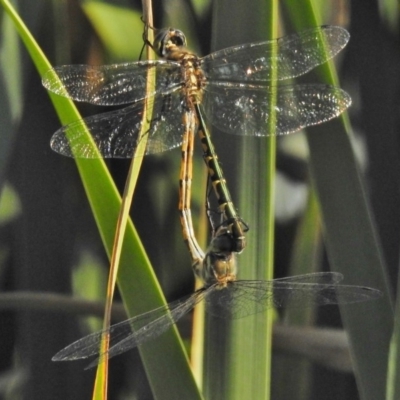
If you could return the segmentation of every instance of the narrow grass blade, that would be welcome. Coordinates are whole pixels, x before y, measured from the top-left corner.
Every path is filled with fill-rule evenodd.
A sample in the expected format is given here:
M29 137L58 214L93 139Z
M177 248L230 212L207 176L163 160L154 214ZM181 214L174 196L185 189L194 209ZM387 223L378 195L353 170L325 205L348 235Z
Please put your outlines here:
M0 44L0 120L0 191L3 187L3 181L13 139L14 132L18 125L22 112L23 99L22 96L22 72L17 32L16 33L11 21L3 15L0 15L0 35L1 39Z
M388 366L386 394L386 400L395 400L400 398L400 296L397 296L395 312L394 329L391 340L390 347L389 357L388 362ZM399 294L400 285L400 276L398 277L397 292Z
M118 217L114 241L112 250L105 308L103 329L109 329L111 321L111 309L121 256L123 242L125 234L134 191L145 151L147 143L147 133L150 128L150 124L152 113L152 107L149 107L150 102L145 101L143 113L143 121L140 134L140 141L136 152L139 156L132 159L125 187L120 210ZM108 372L108 363L109 335L104 335L101 344L101 354L106 354L105 358L105 362L100 364L97 369L93 399L94 400L98 399L107 400ZM149 73L147 79L147 93L153 93L155 86L155 76ZM146 22L149 26L153 26L152 11L150 6L148 15L146 15ZM154 39L153 30L148 30L147 34L150 36L146 38L151 44ZM154 54L147 46L147 59L154 59Z
M293 276L305 274L312 272L317 272L320 265L321 257L321 227L319 206L314 192L310 189L306 210L298 226L292 252L289 274L289 276ZM291 357L276 357L274 360L274 376L278 382L286 382L282 384L275 385L275 393L279 398L302 399L308 399L310 395L312 379L312 365L309 360L299 359ZM294 328L298 326L305 327L311 326L314 322L315 312L315 308L293 308L284 311L283 323Z

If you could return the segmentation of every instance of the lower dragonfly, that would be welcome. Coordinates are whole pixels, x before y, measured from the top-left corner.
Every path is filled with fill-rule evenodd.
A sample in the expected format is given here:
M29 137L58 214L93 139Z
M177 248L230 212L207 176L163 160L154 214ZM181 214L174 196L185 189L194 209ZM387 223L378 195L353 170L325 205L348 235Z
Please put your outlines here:
M224 196L225 181L221 174L214 149L209 139L206 121L223 131L239 135L253 136L284 135L327 121L339 115L351 105L351 98L343 89L323 84L312 84L298 85L285 84L276 86L277 82L303 75L333 57L343 49L349 40L349 34L345 29L335 26L321 26L279 39L239 45L218 51L201 58L186 49L186 39L182 31L173 28L158 30L152 48L162 59L101 66L75 65L59 66L47 72L43 78L43 85L49 90L59 95L79 101L111 106L134 103L126 108L86 118L60 128L51 139L51 148L61 154L72 157L89 158L133 158L140 139L144 104L145 99L152 104L153 113L148 132L146 154L153 154L176 148L187 139L188 130L198 130L205 152L205 159L212 173L211 177L221 210L226 214L233 234L232 251L239 252L245 248L244 233L247 228L234 209L231 199ZM146 78L154 74L156 83L154 92L146 94ZM273 109L274 131L266 129L271 118ZM85 137L88 130L96 147Z
M193 260L199 265L196 271L199 278L203 280L204 286L189 296L170 303L166 305L116 324L105 330L88 335L71 344L56 354L51 360L56 361L70 361L87 358L93 356L98 356L87 368L96 366L107 358L111 358L154 339L161 335L188 313L201 301L205 301L209 313L220 318L239 318L266 310L270 308L319 306L323 305L356 303L379 298L383 294L378 290L368 287L348 285L340 285L343 275L332 272L325 272L302 275L266 281L258 280L236 280L236 264L235 253L230 250L232 243L236 240L225 226L221 226L217 231L203 259ZM99 354L101 339L108 334L110 346L108 353Z

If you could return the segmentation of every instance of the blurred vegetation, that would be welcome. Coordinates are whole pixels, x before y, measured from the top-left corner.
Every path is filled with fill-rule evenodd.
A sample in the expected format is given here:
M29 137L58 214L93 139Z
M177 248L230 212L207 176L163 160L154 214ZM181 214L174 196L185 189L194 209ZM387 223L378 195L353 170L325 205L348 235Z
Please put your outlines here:
M301 134L279 139L277 156L275 270L276 277L330 268L344 273L347 283L377 287L385 292L385 298L373 304L344 307L342 317L349 334L356 377L340 361L334 368L328 362L339 349L349 358L347 342L342 350L340 334L325 340L318 357L300 350L306 340L295 330L296 349L280 347L273 360L272 400L385 399L389 342L393 323L390 311L391 291L395 292L399 265L400 222L399 107L400 62L398 23L399 9L395 1L360 0L304 1L281 1L279 26L280 36L313 25L311 5L321 16L319 23L343 25L352 34L350 43L337 59L340 86L350 93L353 103L349 116L353 128L346 131L340 120L311 129L307 139ZM53 153L49 147L50 136L60 125L38 75L6 14L0 11L0 179L2 194L0 201L0 291L7 293L22 291L72 293L100 299L104 293L95 287L98 277L106 273L107 257L74 162ZM51 362L52 355L67 344L85 334L79 319L64 312L14 311L3 304L0 316L0 397L6 399L88 399L91 395L94 372L83 372L86 362L60 365ZM142 29L140 3L132 1L35 1L19 0L19 14L54 65L77 63L99 64L137 60L142 46ZM136 190L131 216L168 301L192 292L194 285L189 256L182 242L177 210L180 153L179 149L158 156L146 157ZM156 27L173 26L185 31L191 48L202 54L227 46L265 38L268 15L243 0L231 1L169 0L153 2ZM239 258L243 274L248 276L251 266L262 268L265 261L260 210L265 205L265 184L255 173L264 166L263 146L254 138L244 139L215 134L215 144L242 217L253 224L248 239L259 246ZM209 399L233 398L231 365L237 367L244 358L239 349L224 347L230 345L212 320L207 326L206 358L204 391ZM153 397L138 351L134 350L111 361L110 399L149 399ZM289 324L308 325L313 334L323 334L310 328L314 321L320 326L340 328L342 324L338 308L330 307L299 315L284 315ZM197 148L193 194L193 215L198 228L204 204L204 171L200 152ZM388 399L397 399L397 338L392 339ZM124 186L129 161L110 160L107 165L120 191ZM237 387L266 379L255 366L235 376ZM256 322L253 331L246 331L240 340L252 342L262 329ZM79 110L86 116L104 110L80 103ZM186 340L190 337L190 318L182 322L181 333ZM269 398L251 386L247 398ZM249 152L251 160L244 158L242 148ZM172 398L167 389L161 398ZM178 387L186 382L167 382Z

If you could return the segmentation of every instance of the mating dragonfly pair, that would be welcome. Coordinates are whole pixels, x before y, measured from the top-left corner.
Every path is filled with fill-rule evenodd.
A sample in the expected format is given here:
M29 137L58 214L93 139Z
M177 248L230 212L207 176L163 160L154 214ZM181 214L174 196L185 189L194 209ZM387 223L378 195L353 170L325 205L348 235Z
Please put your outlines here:
M160 335L187 313L200 301L205 300L211 313L221 317L237 318L273 307L300 306L352 303L373 299L381 295L380 291L366 287L339 285L343 275L335 273L319 273L265 281L236 281L235 254L241 252L246 245L245 236L247 226L239 216L234 206L207 127L208 123L225 132L248 136L284 135L327 121L339 115L350 106L351 100L348 94L339 88L322 84L296 85L277 85L273 80L282 81L302 75L336 55L349 41L349 33L340 27L322 26L277 40L245 44L218 51L201 58L186 50L186 39L181 31L173 29L159 30L152 47L163 60L138 62L101 66L71 65L56 67L45 75L43 83L47 89L62 96L99 105L114 105L133 104L123 109L89 117L60 128L51 139L52 149L65 156L89 158L133 158L140 139L145 100L150 101L153 110L147 137L146 154L160 153L182 145L179 207L184 238L190 251L195 272L204 282L204 287L186 298L112 326L107 330L84 337L57 353L53 359L57 361L72 360L98 355L91 367L104 359L104 354L99 354L100 342L104 333L110 333L110 348L107 357L113 357ZM217 228L208 250L204 254L195 237L190 211L190 193L194 139L196 132L200 137L209 174L224 222ZM146 94L146 78L154 73L156 84L154 92ZM87 141L85 133L88 129L96 146ZM274 130L266 130L272 117Z

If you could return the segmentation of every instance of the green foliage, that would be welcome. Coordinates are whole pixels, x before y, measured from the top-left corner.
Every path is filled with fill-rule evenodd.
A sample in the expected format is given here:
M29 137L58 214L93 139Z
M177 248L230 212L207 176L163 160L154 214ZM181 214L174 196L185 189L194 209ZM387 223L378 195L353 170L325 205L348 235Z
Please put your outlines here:
M137 38L132 36L143 29L143 24L140 18L140 13L131 10L124 7L119 7L102 2L88 1L83 4L83 9L104 46L107 50L112 62L134 60L135 56L139 54L143 46L142 41Z
M5 184L1 192L0 199L0 225L6 224L11 221L18 216L21 212L21 205L19 200L18 195L13 188L9 184Z
M388 280L363 178L353 152L349 138L353 133L344 122L344 118L311 129L307 134L311 180L309 207L296 234L294 249L286 244L285 251L292 254L291 274L311 272L316 268L321 227L331 268L345 274L345 283L375 287L385 292L383 299L370 303L344 307L341 311L350 342L360 400L399 399L399 308L397 305L394 335L391 295L386 286ZM176 207L178 166L178 152L147 160L144 169L145 178L138 183L133 208L135 224L129 223L124 246L119 279L119 287L130 316L158 307L165 301L149 259L158 270L157 274L170 294L182 286L191 290L189 260L181 241ZM270 399L270 386L285 386L292 391L274 390L285 398L296 400L311 398L312 378L307 365L288 362L280 364L271 383L271 314L236 321L231 325L225 322L207 321L203 392L208 399ZM275 159L273 142L258 138L240 140L215 135L218 153L242 216L251 229L248 235L249 246L239 258L239 278L268 279L272 277L274 225ZM274 2L249 2L239 0L213 2L212 47L218 48L277 36L277 26L299 31L304 28L331 22L338 10L330 2L289 0L282 2L282 18L278 19ZM140 349L144 365L155 399L191 399L201 398L193 379L183 346L174 329ZM99 39L107 55L90 48L93 59L120 61L136 60L142 46L140 12L101 2L83 2L82 9L91 26L90 37ZM22 112L23 98L21 72L23 66L17 49L15 32L8 17L3 15L0 57L0 177L4 176L11 151L13 132ZM77 165L105 250L110 254L120 203L120 197L106 166L101 160L90 161L80 160ZM163 6L169 24L181 29L189 29L193 38L197 33L195 27L208 26L208 2L197 2L193 9L189 3L176 0ZM40 75L48 70L51 66L16 14L10 14ZM8 223L25 212L19 201L19 193L10 192L5 185L0 202L0 220ZM72 103L66 99L50 96L63 125L80 117ZM58 197L59 213L74 209L79 183L67 187L68 197ZM311 80L338 84L332 65L321 67ZM286 317L293 324L313 320L311 316L301 310ZM193 189L195 208L203 202L204 194L199 185ZM393 9L394 2L386 1L381 11L387 20L396 13L383 11ZM84 273L84 289L95 280ZM76 390L73 379L66 375L63 379ZM51 234L60 237L61 247L64 234L61 229ZM0 0L4 9L11 10L8 1ZM1 246L3 260L10 251ZM57 195L49 188L42 196ZM48 27L50 17L46 15L42 23ZM396 26L397 19L390 18L390 26ZM137 394L142 386L138 382L134 390ZM111 165L114 170L120 166L115 160ZM56 26L56 31L63 31L66 27ZM82 235L76 234L77 241L82 241ZM58 161L67 165L71 160ZM189 39L195 49L198 44ZM49 249L39 249L42 255ZM294 375L285 374L294 369Z

